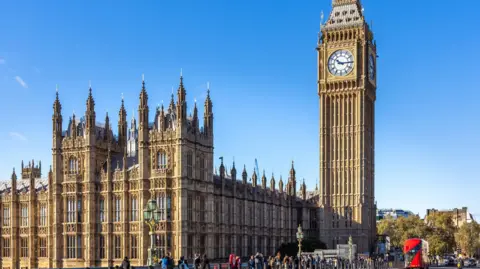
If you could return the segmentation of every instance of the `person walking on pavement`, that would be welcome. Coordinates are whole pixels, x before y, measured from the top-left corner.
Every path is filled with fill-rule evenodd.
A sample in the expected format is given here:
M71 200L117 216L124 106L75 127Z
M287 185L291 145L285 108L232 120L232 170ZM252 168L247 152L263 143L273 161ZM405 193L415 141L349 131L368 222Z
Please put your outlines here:
M130 263L128 259L128 257L125 257L123 261L122 260L121 268L124 269L130 269Z

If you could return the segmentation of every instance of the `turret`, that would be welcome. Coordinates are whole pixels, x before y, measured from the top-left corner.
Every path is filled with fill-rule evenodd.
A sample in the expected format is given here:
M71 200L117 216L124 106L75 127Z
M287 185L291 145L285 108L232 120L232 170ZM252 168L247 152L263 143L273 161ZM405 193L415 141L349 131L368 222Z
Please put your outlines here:
M288 185L289 185L291 189L288 191L290 192L289 195L295 196L296 194L296 172L294 168L294 161L292 161L291 169L290 170L289 174Z
M276 185L274 175L272 172L272 176L270 182L270 187L271 191L274 191L275 189L275 183Z
M124 106L124 99L122 94L121 106L119 111L118 128L118 134L119 144L121 148L124 148L126 144L127 138L127 115L126 110Z
M257 177L255 169L252 176L252 186L255 187L257 186Z
M137 156L138 146L138 132L137 127L136 120L134 116L134 113L132 113L132 117L129 132L128 130L127 149L127 155L130 157L135 157Z
M192 123L194 130L195 133L199 128L199 125L198 112L196 98L194 102L194 107L193 114Z
M29 193L32 198L34 196L36 192L35 187L35 176L32 172L29 176ZM33 201L33 199L30 200Z
M105 131L104 136L104 140L107 140L107 142L110 138L110 126L108 112L106 114L105 121L105 125L104 127Z
M233 165L231 169L231 177L234 184L235 184L236 178L236 174L235 161L233 161Z
M142 87L140 95L140 102L138 111L139 115L139 128L138 151L139 175L142 180L149 178L149 171L150 171L148 163L149 157L149 150L148 146L149 142L149 122L148 117L149 113L148 102L148 96L146 91L144 78L142 74Z
M165 119L165 115L164 106L162 102L162 104L159 112L158 119L158 127L160 131L164 131L166 128Z
M61 108L62 108L61 104L59 100L58 88L57 86L56 93L56 97L53 106L52 124L53 128L53 139L54 137L53 146L55 148L59 148L61 147L62 127L62 119Z
M262 181L262 188L265 189L267 188L267 180L265 174L265 170L263 170Z
M205 134L209 135L213 135L213 107L212 102L210 98L210 94L209 83L207 83L207 96L205 100L204 111L204 130Z
M15 194L17 194L17 176L15 172L15 168L13 168L13 171L11 177L11 187L12 195Z
M95 111L94 106L95 108L95 103L92 94L92 90L91 85L89 89L89 94L86 103L86 111L85 115L86 125L86 133L91 135L95 135L95 124L96 120Z
M301 186L301 191L302 199L305 200L306 200L306 188L305 179L303 179L303 182Z
M279 185L279 192L282 193L283 193L283 188L284 182L283 184L282 176L280 176Z
M220 178L222 181L222 185L223 183L224 178L225 180L225 167L223 163L223 157L218 158L221 160L220 169L219 167L220 172L219 170L220 174Z
M183 84L183 76L181 73L180 77L180 81L179 86L177 92L177 117L179 121L180 125L184 123L187 117L187 108L186 95L186 91Z
M172 91L170 103L168 109L168 113L171 114L174 112L175 112L176 108L175 102L174 99L173 88L172 86Z
M244 168L242 174L242 180L243 184L247 184L247 179L248 175L247 174L246 167L244 164Z
M139 130L141 133L143 129L143 134L144 135L140 134L140 139L141 141L145 141L148 134L148 115L149 111L148 102L148 95L146 91L144 78L142 75L142 87L139 99L140 102L138 111L139 115Z

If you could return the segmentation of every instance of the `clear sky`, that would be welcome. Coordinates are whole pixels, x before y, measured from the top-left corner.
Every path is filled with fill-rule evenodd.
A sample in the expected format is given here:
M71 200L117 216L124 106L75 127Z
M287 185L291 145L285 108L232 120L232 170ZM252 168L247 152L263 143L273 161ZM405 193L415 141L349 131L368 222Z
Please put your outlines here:
M215 161L222 155L229 166L234 157L238 168L246 164L250 176L254 168L254 159L258 159L260 169L286 179L293 158L299 179L305 178L307 185L313 190L318 179L318 146L319 112L316 84L316 44L321 10L328 16L331 4L330 0L292 1L279 0L139 1L15 1L0 2L0 149L0 178L9 179L13 167L19 169L21 160L42 160L45 174L51 162L52 110L56 84L58 84L64 115L64 128L73 112L84 114L90 79L92 85L98 121L103 121L105 113L109 112L115 130L121 94L124 94L129 119L138 106L142 72L145 76L151 110L163 100L169 101L172 86L177 88L182 67L190 110L195 98L203 105L208 80L210 83L215 116ZM480 1L473 0L448 2L408 0L397 1L363 0L367 21L372 21L378 48L378 84L376 108L376 197L379 206L404 208L423 215L426 208L448 208L468 206L473 213L480 214L479 181L480 151L478 105L480 96L477 78L480 71L480 41L478 15Z

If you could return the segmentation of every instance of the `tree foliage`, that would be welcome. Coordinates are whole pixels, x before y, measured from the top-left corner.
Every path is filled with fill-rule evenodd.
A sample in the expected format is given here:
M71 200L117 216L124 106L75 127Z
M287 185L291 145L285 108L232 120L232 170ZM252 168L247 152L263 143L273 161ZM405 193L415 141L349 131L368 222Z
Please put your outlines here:
M389 236L391 245L395 247L402 247L405 241L410 238L421 238L426 240L429 242L430 254L437 255L441 255L453 251L456 245L455 240L455 227L452 220L448 214L440 213L428 217L425 221L416 216L410 216L406 218L400 217L395 219L388 217L380 221L377 225L378 234L384 234Z
M388 217L380 221L377 225L377 229L379 234L389 235L391 245L397 247L402 247L405 241L410 238L424 238L428 233L426 224L417 216L410 216L406 218L402 217L395 219Z
M308 238L307 238L302 241L302 252L312 252L317 249L325 249L327 248L326 244L319 240ZM275 254L279 252L280 252L282 257L286 255L289 256L294 256L298 254L298 242L292 242L288 243L284 243L277 249Z
M470 223L466 223L460 227L457 233L455 233L455 239L457 243L462 250L462 252L466 254L471 257L475 253L476 249L480 247L480 243L479 239L480 235L480 225L474 221Z
M440 255L451 252L455 249L456 244L455 239L455 233L456 229L453 222L450 214L444 213L439 213L425 217L429 229L426 239L429 243L430 253L436 255Z

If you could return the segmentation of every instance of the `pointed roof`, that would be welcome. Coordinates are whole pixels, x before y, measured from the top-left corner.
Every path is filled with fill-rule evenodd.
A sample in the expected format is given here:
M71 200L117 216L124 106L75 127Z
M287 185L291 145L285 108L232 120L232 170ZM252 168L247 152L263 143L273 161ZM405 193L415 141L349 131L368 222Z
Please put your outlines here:
M92 89L90 84L89 93L86 104L87 108L87 111L94 111L94 107L95 103L92 95Z
M58 84L56 87L56 97L54 102L53 107L55 113L60 113L61 111L61 104L59 99Z
M361 4L359 0L333 0L332 5L333 7L325 26L324 29L327 30L361 26L365 23L363 14L363 10Z
M142 73L142 87L140 95L140 107L147 107L148 105L148 95L146 91L144 76Z

